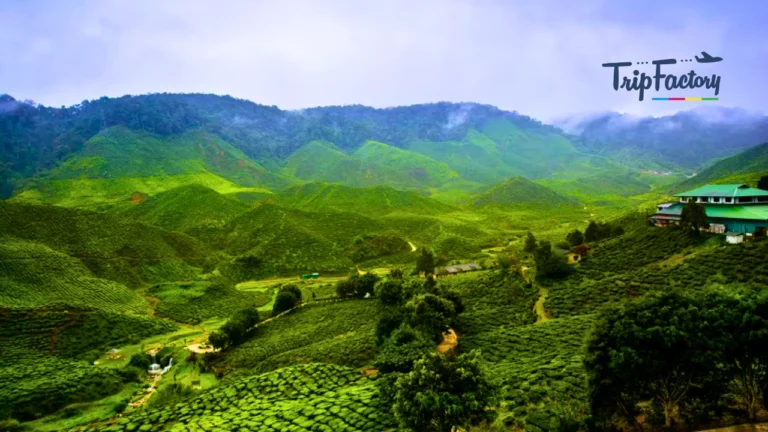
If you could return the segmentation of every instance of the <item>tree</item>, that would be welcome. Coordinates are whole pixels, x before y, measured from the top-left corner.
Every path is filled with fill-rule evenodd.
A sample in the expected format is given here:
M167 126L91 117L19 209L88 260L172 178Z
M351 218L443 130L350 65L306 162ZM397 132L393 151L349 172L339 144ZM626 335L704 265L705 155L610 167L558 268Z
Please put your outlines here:
M529 253L529 254L535 252L538 246L537 241L533 234L529 231L526 238L524 248L524 252Z
M411 318L411 322L414 327L428 335L437 343L441 342L443 335L450 329L450 324L456 313L454 304L451 301L433 294L425 294L416 297L413 302L413 312Z
M396 306L402 304L404 300L402 282L398 280L391 280L382 281L377 283L374 288L375 295L381 302L383 304L391 306Z
M534 258L536 265L537 274L544 276L560 276L568 273L571 269L567 262L567 255L558 254L553 254L551 246L549 241L542 241L534 254Z
M757 186L758 190L759 189L768 191L768 175L763 175L759 180Z
M599 240L599 230L598 226L594 221L590 221L584 233L584 238L585 242L590 243Z
M272 316L275 316L285 311L289 310L297 306L298 301L293 293L289 291L278 292L277 296L276 296L272 311Z
M566 236L566 240L571 247L575 247L583 244L584 242L584 235L577 229L570 233Z
M356 289L357 296L362 298L367 294L374 295L374 288L379 279L374 273L368 272L364 274L354 278Z
M224 332L220 331L215 331L210 334L208 338L209 344L215 349L223 349L227 347L229 343L229 338Z
M434 254L430 251L425 248L421 248L421 254L417 260L416 268L417 272L422 272L426 275L434 274L435 265L435 261Z
M696 236L700 235L700 230L705 229L709 226L705 207L691 199L683 208L681 215L680 225L686 230Z
M143 352L138 352L140 353L133 354L130 359L128 365L135 367L144 371L149 370L151 361L148 355Z
M278 294L282 292L291 292L296 299L297 304L302 304L302 293L300 289L294 284L290 283L279 287Z
M356 292L356 285L354 281L350 278L347 279L339 280L336 285L336 292L337 296L341 298L345 298L353 296Z
M664 293L606 310L600 316L587 346L585 365L587 371L592 415L595 420L606 422L614 415L620 415L635 425L638 401L647 399L662 409L665 427L671 426L675 415L690 399L695 390L702 397L724 394L726 381L717 367L723 361L722 349L729 337L720 323L724 308L712 307L717 301L671 293ZM704 399L702 403L712 402Z
M403 274L403 270L400 268L392 268L389 273L389 277L393 279L395 279L402 280L404 275Z
M434 350L434 344L425 338L423 334L419 332L407 325L401 325L386 340L378 351L377 355L374 361L374 365L380 373L407 373L411 371L415 362L428 352Z
M768 382L768 296L751 293L740 301L730 301L723 309L721 317L728 326L726 333L730 336L725 347L725 365L734 379L749 419L754 421L765 396L766 386Z
M617 225L612 228L611 235L613 237L617 237L623 235L625 232L624 228L622 226L618 225Z
M488 408L499 406L500 394L498 385L492 382L481 365L479 351L473 351L467 354L457 356L429 353L414 363L412 371L398 378L395 384L395 400L393 408L395 415L402 429L421 432L451 432L455 426L467 430L471 426L492 419L496 413Z
M382 343L406 320L407 316L406 310L403 308L390 308L382 315L377 324L375 335L378 343Z

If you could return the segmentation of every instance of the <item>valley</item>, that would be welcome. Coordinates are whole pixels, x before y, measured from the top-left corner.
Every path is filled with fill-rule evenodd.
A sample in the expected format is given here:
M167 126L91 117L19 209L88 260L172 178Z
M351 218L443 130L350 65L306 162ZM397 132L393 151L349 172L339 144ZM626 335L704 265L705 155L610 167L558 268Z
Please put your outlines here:
M439 103L384 109L355 106L286 111L229 97L194 94L156 94L101 99L62 109L24 105L0 115L2 196L0 213L0 430L38 431L283 430L310 431L448 430L549 432L603 430L698 430L768 419L764 400L768 374L766 300L768 243L756 229L737 245L706 229L649 225L659 203L679 200L678 193L713 184L743 185L758 197L768 186L768 143L736 141L693 162L661 151L630 157L643 144L628 140L622 147L594 121L581 125L587 132L578 136L518 114L485 105ZM693 382L671 403L654 391L667 372ZM435 409L469 414L425 425L417 422ZM748 357L755 381L744 384L736 372ZM462 123L450 122L457 112L467 113Z

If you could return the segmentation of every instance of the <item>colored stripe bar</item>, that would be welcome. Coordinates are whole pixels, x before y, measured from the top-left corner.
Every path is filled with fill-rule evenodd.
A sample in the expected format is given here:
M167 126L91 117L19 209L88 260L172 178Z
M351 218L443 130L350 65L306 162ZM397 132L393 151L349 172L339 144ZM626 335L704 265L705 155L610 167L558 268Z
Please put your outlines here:
M652 100L667 101L716 101L720 98L711 97L653 97Z

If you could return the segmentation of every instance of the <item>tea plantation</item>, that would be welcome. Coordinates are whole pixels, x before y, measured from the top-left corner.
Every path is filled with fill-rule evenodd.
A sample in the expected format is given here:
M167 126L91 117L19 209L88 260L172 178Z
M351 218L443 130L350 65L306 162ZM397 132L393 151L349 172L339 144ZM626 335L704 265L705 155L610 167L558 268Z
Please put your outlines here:
M378 397L378 393L371 380L361 377L357 370L331 364L310 363L281 369L276 371L241 379L205 392L189 401L161 409L137 413L121 418L112 424L94 426L89 430L104 431L136 431L161 430L184 431L208 430L297 431L364 431L383 430L395 426Z

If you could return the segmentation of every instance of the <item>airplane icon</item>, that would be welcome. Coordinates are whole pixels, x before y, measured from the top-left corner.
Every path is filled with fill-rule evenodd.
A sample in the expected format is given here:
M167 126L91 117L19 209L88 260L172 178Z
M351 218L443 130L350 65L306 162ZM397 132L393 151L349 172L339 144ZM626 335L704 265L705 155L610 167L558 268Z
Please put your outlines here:
M699 56L695 56L697 62L700 63L711 63L718 62L724 60L720 57L713 57L707 53L706 52L702 52L703 59L698 57Z

